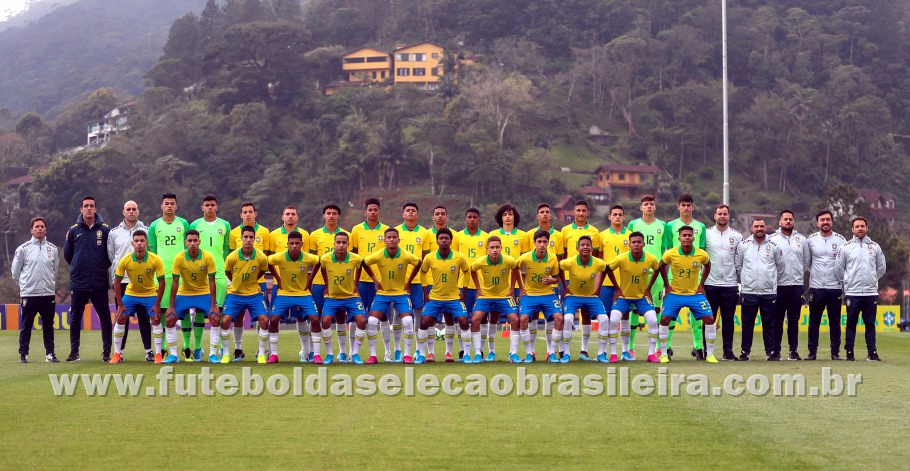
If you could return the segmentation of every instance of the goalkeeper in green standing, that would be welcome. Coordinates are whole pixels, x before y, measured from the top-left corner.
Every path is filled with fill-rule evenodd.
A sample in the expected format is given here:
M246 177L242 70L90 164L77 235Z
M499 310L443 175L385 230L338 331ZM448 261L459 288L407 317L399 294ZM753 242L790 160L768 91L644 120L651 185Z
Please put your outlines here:
M637 231L644 235L644 251L656 257L660 260L666 248L665 243L666 222L655 217L656 205L655 197L651 195L644 195L641 199L640 208L642 212L642 217L631 222L628 227L629 232ZM635 340L642 313L638 313L636 309L630 313L628 321L630 325L630 354L634 357L634 350ZM657 277L651 291L655 311L659 314L662 306L664 287L661 277Z
M184 242L186 231L190 229L188 222L184 219L176 216L177 204L176 194L167 193L162 196L161 208L162 216L151 223L148 234L149 251L156 254L162 261L165 271L165 288L161 303L161 310L167 310L170 306L172 283L172 269L175 256L185 250ZM193 329L193 319L187 316L180 322L183 334L184 356L185 361L194 361L194 357L190 348L190 335ZM194 317L199 317L202 326L199 330L204 329L206 312L197 312ZM197 340L197 349L200 353L197 361L201 361L201 351Z

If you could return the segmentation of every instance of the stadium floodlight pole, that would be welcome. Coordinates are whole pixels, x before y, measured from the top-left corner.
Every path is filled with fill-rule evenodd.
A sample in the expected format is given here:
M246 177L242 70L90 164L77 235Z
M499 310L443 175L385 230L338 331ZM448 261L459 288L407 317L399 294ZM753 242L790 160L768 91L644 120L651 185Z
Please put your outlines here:
M727 62L727 11L726 4L727 0L721 0L722 4L722 72L723 114L723 204L730 205L729 184L729 152L728 129L728 95Z

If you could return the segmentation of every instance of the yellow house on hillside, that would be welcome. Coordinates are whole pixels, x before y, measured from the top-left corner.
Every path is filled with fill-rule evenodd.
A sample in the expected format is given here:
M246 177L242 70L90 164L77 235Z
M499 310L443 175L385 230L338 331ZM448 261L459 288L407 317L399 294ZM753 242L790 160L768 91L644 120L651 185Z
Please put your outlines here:
M390 54L371 48L361 48L343 56L342 63L342 69L348 81L353 82L377 82L382 81L391 76L392 64Z
M655 176L660 170L654 166L646 165L605 164L600 166L595 170L596 180L596 186L602 189L611 189L613 200L634 200L640 197L643 192L653 192L655 188Z
M393 52L394 66L394 84L416 84L419 89L434 90L438 87L438 81L443 74L442 63L444 48L436 43L428 42L423 42L398 48Z

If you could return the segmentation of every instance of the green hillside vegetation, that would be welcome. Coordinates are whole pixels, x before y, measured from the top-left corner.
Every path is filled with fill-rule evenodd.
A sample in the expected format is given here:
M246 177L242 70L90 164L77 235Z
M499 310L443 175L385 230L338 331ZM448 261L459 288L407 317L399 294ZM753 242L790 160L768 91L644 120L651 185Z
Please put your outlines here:
M379 193L395 208L410 194L427 202L454 201L453 222L468 203L491 208L506 200L518 204L527 215L540 200L552 202L590 182L589 172L602 163L653 164L667 172L658 178L662 215L666 217L677 193L695 194L703 221L722 196L722 144L719 4L702 0L593 0L505 2L490 0L400 2L373 0L313 0L302 6L295 0L209 0L199 14L189 13L173 22L158 61L144 71L145 83L127 135L117 135L107 147L51 157L56 150L77 144L86 123L133 94L126 88L100 89L84 100L65 105L57 120L46 122L38 115L6 115L3 137L20 149L7 155L2 177L13 178L28 170L37 180L18 194L17 234L35 211L51 217L51 238L62 236L82 195L95 194L106 217L119 220L119 204L130 197L151 210L164 190L176 192L191 215L204 193L217 193L225 215L233 221L241 200L257 201L264 224L275 226L282 206L296 203L307 228L321 223L320 209L327 202L349 203L357 214L363 197ZM823 204L825 190L841 182L853 188L872 188L907 202L910 78L910 6L901 2L750 0L729 4L731 198L735 210L768 211L794 206L804 221ZM343 89L329 98L318 87L341 78L341 55L362 46L384 49L429 40L447 48L439 90L429 93L405 86ZM614 138L606 145L589 140L588 129L595 125ZM456 62L468 60L454 76Z

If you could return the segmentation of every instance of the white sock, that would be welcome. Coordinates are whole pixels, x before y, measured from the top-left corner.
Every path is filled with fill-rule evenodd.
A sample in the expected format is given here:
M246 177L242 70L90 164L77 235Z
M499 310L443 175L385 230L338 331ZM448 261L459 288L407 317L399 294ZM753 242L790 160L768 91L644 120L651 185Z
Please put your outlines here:
M166 335L166 343L169 354L176 356L178 351L177 346L177 333L176 326L172 327L166 327L165 331Z
M241 321L239 325L235 322L233 329L235 349L241 350L243 349L242 344L242 337L244 329Z
M120 325L119 323L115 323L113 327L114 349L114 353L122 353L122 347L123 339L125 331L125 325ZM158 349L156 352L160 353L160 339L158 342Z
M451 355L454 344L455 336L455 326L445 325L445 342L446 354Z
M391 347L396 351L401 351L401 347L403 330L403 325L400 318L394 323L392 325L392 329L393 343Z
M219 354L221 339L221 329L220 325L218 326L212 326L210 330L210 355L217 355Z
M645 312L644 317L648 327L649 356L655 353L657 348L658 334L659 330L655 311L653 310Z
M510 330L510 348L509 352L511 356L513 354L517 355L520 342L520 333L514 330Z
M162 354L163 329L160 323L157 325L152 325L152 334L155 354ZM122 337L121 339L121 346L122 344ZM125 326L124 329L125 332Z
M339 354L348 352L348 332L347 330L348 326L346 322L342 324L335 324L336 333L338 338L339 346Z
M384 345L385 351L387 354L393 351L391 343L391 327L389 321L379 321L379 330L381 334Z
M669 326L659 325L658 330L658 334L660 345L661 352L665 355L667 354L667 344L669 336Z
M435 354L436 330L435 324L427 329L427 338L424 355L427 356L432 353ZM415 320L415 326L419 326L422 322L422 309L414 309L413 317Z
M321 355L322 339L322 332L311 332L310 337L311 335L312 351L314 356Z
M417 333L417 352L421 354L426 355L426 349L428 346L428 341L429 335L427 329L420 329Z
M707 346L706 351L706 355L713 355L715 345L716 335L716 325L712 323L709 325L705 325L705 337Z
M456 329L456 333L457 337L462 338L464 337L464 333L460 326L460 324L455 324L454 327ZM468 350L465 346L464 342L463 341L461 347L460 345L460 350L463 351L468 351ZM469 338L470 336L470 329L468 332ZM467 343L470 344L470 341Z
M548 344L548 354L554 354L558 353L561 344L562 338L562 330L557 330L553 329L552 334L551 340Z
M475 355L477 355L481 353L483 342L483 337L481 332L471 332L472 337L472 341ZM482 324L481 326L482 330L484 327ZM464 354L469 354L469 351Z
M568 314L564 316L565 320L562 335L562 345L564 354L568 355L570 352L570 348L571 340L573 335L574 321L574 314Z
M534 351L531 334L528 328L520 331L520 337L525 349L525 354L526 356L533 353Z
M549 321L545 323L545 332L548 348L551 343L552 341L552 336L554 329L554 323L553 321Z
M537 337L537 319L530 319L529 322L528 328L530 336L530 341L532 345L535 345Z
M498 335L498 331L499 325L498 323L489 323L488 326L488 334L487 336L489 348L489 352L495 352L495 341Z
M265 355L268 348L269 337L269 333L267 329L258 328L258 355Z
M370 356L376 356L376 345L377 333L380 327L380 320L372 316L368 318L367 328L367 332L368 342L370 352Z
M412 316L401 317L404 335L403 356L412 356L412 346L414 338L413 320Z
M297 329L301 346L301 350L304 355L308 355L310 350L309 345L310 331L311 329L309 321L297 319L296 323Z
M485 347L487 346L488 337L489 329L489 322L482 322L480 325L481 349L477 351L480 352ZM472 335L473 338L473 332Z
M616 355L616 348L619 335L619 331L622 315L620 311L612 311L610 315L609 334L610 355Z
M359 355L361 350L362 345L367 335L366 331L356 327L354 334L354 338L352 350L352 354L356 354Z
M333 325L328 328L323 328L321 334L322 332L322 341L327 355L334 355L333 340Z
M472 333L469 328L466 330L461 330L460 334L461 344L461 348L465 353L465 355L470 355L470 349L472 342Z
M278 356L279 332L269 332L269 345L270 355Z
M598 355L605 354L609 338L610 318L608 315L598 315L597 319L598 323Z
M227 330L222 328L221 333L221 342L224 355L229 355L231 343L231 330Z
M582 335L582 346L581 351L587 352L591 333L593 327L589 323L589 325L581 325Z
M630 347L631 329L631 325L629 319L622 319L620 325L620 334L622 342L622 350L624 353L634 349L634 345Z

